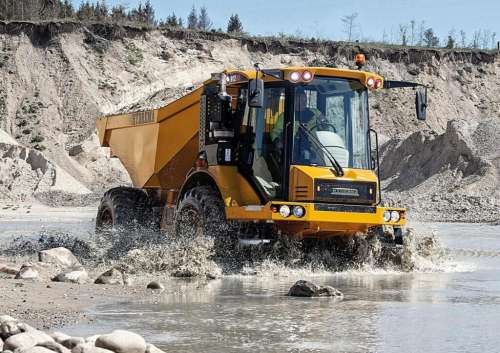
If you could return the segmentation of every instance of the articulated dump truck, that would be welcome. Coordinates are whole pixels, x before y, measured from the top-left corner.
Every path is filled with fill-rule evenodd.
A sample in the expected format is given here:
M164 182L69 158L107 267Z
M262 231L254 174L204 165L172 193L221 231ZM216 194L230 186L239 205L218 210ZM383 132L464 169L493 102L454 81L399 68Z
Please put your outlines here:
M111 156L119 158L129 173L135 187L119 187L107 191L102 199L96 220L97 232L139 225L155 228L176 236L187 233L216 237L237 237L243 242L267 242L280 236L292 236L300 239L350 236L375 230L389 231L396 238L401 237L406 218L405 209L381 206L381 190L378 174L378 142L376 132L370 128L368 92L389 88L412 87L416 90L417 119L425 120L427 97L426 87L411 82L387 81L377 74L362 71L363 56L357 56L358 70L317 67L293 67L244 71L228 70L215 74L200 87L181 98L159 109L102 117L96 122L101 145L110 148Z

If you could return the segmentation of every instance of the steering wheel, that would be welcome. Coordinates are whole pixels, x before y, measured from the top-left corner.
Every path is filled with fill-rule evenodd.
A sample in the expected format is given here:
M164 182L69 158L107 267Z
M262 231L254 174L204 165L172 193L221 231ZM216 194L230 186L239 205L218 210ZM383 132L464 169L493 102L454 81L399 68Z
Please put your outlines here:
M332 132L337 133L337 131L336 127L325 118L321 118L319 122L318 122L313 126L308 129L310 133L311 132L316 129L320 126L327 126L329 127L334 131ZM323 129L319 131L327 131Z

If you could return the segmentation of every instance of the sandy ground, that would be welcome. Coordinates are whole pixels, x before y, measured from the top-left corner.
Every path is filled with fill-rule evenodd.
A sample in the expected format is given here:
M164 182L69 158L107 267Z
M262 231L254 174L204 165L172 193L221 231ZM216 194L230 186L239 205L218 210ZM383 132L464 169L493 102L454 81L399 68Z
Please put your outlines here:
M150 290L146 290L146 284L154 278L146 273L139 276L132 276L132 286L98 285L92 283L96 277L107 269L106 266L92 269L85 266L90 276L89 284L75 284L46 281L17 280L8 275L0 273L0 314L7 314L17 318L37 328L42 329L54 328L78 322L92 322L92 317L87 311L97 305L112 302L145 299L154 299L155 293ZM0 206L0 246L8 244L11 239L21 236L27 238L38 234L42 231L51 232L65 231L74 236L83 238L88 237L93 229L94 219L96 211L95 207L72 208L52 208L35 204L24 204L10 207L6 205ZM26 257L0 257L0 262L18 269L25 262L36 261L36 256Z
M51 329L80 322L92 322L92 316L85 311L95 306L111 302L135 300L156 295L152 291L146 290L144 285L138 285L127 287L107 285L86 284L82 285L65 283L45 282L35 282L31 281L0 278L0 313L15 317L39 329Z

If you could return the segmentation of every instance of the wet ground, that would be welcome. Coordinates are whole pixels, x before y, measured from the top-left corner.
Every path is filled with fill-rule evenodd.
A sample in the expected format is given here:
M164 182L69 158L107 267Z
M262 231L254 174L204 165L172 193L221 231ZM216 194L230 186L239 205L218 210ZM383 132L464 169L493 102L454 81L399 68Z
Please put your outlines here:
M149 341L170 352L492 352L500 350L500 338L497 327L500 320L500 226L462 224L417 224L416 229L435 229L453 259L438 266L421 264L421 272L403 273L370 269L340 273L312 273L306 270L293 270L277 267L260 276L229 276L210 282L178 280L168 283L167 289L159 299L117 303L93 308L91 312L97 320L91 325L82 325L65 328L64 332L75 335L88 335L120 328L132 330L144 336ZM308 279L317 283L332 285L346 294L344 301L337 302L328 298L302 299L285 297L287 290L297 279Z

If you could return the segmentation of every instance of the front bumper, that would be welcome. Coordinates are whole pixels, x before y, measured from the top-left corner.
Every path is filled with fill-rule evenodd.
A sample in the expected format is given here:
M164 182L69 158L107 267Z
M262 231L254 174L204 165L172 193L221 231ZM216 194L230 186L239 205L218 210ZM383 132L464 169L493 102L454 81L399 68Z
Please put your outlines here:
M405 209L389 207L367 206L338 204L316 203L286 202L271 202L265 205L259 206L230 207L225 210L229 219L273 221L275 223L286 223L293 226L295 224L298 226L319 232L326 231L363 231L370 227L381 226L403 227L406 223ZM293 214L288 217L284 217L278 212L271 212L271 206L289 205L289 207L300 206L304 207L305 213L303 217L299 218L294 216ZM398 222L384 222L384 211L397 211L401 214Z

